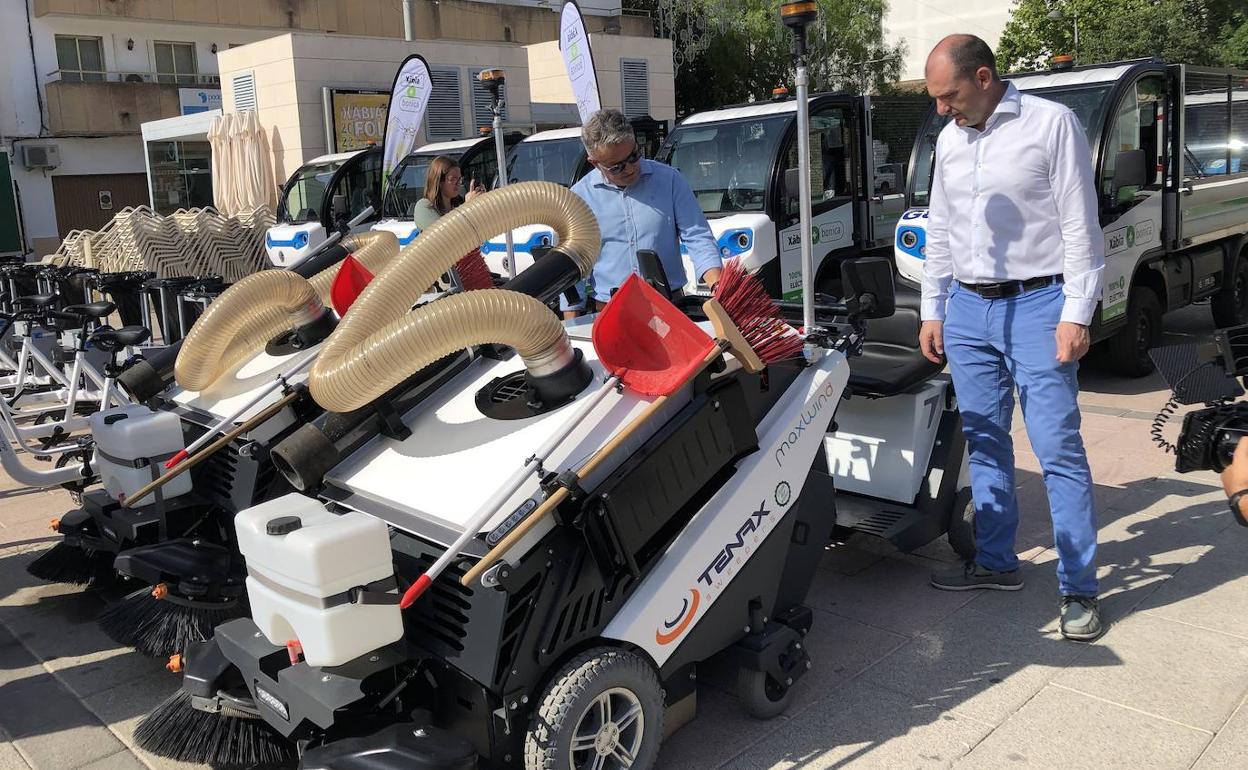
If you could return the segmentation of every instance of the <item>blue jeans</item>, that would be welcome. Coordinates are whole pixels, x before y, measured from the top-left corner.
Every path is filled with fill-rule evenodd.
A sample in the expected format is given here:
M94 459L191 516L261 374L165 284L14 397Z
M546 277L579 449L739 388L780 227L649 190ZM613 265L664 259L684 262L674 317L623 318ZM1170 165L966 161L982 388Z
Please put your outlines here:
M1058 574L1061 593L1096 597L1098 590L1095 559L1097 535L1091 476L1080 432L1077 363L1057 362L1055 332L1065 300L1059 284L1006 299L987 300L955 283L948 303L943 340L952 375L968 447L972 488L976 509L977 563L990 570L1009 571L1018 568L1015 543L1019 517L1011 427L1016 385L1028 435L1043 472L1059 559Z

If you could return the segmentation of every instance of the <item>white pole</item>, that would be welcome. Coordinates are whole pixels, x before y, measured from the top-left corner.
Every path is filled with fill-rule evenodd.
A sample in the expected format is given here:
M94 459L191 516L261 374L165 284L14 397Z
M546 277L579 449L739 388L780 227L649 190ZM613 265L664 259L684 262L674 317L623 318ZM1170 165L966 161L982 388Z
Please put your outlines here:
M506 152L502 126L502 115L503 101L500 93L493 106L493 118L492 129L494 134L498 171L498 182L496 188L501 188L507 185L508 171L506 165ZM509 278L514 278L516 274L514 247L512 231L508 229L505 233L506 255L506 264Z
M811 224L812 219L811 202L809 114L808 91L808 75L804 55L799 54L796 67L798 153L799 191L800 253L801 258L803 317L804 330L809 335L815 327L814 308L814 273Z
M402 5L404 28L404 37L405 41L412 41L414 38L413 32L411 0L403 0Z

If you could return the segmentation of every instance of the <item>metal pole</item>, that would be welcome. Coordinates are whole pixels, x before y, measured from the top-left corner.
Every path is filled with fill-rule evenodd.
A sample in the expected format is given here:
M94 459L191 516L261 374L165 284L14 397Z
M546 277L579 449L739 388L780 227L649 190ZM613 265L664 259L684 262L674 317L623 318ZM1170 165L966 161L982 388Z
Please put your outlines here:
M508 173L506 165L506 152L502 124L503 99L500 89L494 96L492 107L493 116L492 127L494 135L498 172L496 189L506 186ZM514 247L512 231L510 229L505 232L506 256L506 265L509 278L514 278L516 274Z
M403 0L402 5L404 29L404 37L405 41L412 41L414 38L413 33L411 0Z
M811 208L810 151L808 90L808 75L804 52L798 54L795 81L797 93L797 112L799 196L800 249L802 280L803 323L805 332L809 335L815 327L814 308L814 273L811 226L812 214Z

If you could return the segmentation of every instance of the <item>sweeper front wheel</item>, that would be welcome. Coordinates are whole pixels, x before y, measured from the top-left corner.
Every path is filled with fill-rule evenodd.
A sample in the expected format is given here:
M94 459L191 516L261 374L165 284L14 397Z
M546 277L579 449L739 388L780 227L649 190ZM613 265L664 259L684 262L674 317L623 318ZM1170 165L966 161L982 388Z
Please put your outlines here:
M736 692L738 697L749 714L756 719L771 719L783 713L791 703L794 691L791 685L779 682L765 672L741 668L738 672Z
M559 671L544 691L542 701L525 736L524 770L576 770L583 767L599 770L648 770L655 763L662 734L663 694L657 675L648 661L633 652L601 646L575 657Z

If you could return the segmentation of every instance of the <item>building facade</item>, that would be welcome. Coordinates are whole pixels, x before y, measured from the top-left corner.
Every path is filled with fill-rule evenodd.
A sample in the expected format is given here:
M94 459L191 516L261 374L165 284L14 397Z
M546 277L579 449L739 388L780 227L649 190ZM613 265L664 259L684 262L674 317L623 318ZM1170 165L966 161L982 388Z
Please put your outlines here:
M967 33L979 36L995 49L1013 8L1013 0L980 0L970 4L962 0L889 0L887 14L884 21L886 39L893 44L904 41L907 48L901 75L901 81L923 80L924 67L928 53L946 34Z
M312 63L318 56L304 56L297 78L307 81L295 99L306 118L323 85L388 86L399 51L430 50L440 66L460 69L462 78L482 66L504 66L527 73L528 55L523 46L557 39L559 0L410 0L413 43L404 43L403 2L396 0L6 0L0 3L0 104L0 253L50 254L70 230L99 228L123 207L149 203L146 168L153 169L151 196L162 209L201 205L211 200L207 143L171 141L144 149L141 124L222 106L221 71L231 52L273 38L323 41L324 50L367 48L366 37L396 53L388 75L346 67L323 72ZM653 30L648 19L621 15L621 0L581 1L589 31L649 38ZM297 153L317 149L301 131L282 146L277 178ZM526 82L510 85L514 114L530 123ZM325 124L319 112L314 125Z

